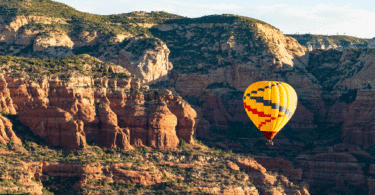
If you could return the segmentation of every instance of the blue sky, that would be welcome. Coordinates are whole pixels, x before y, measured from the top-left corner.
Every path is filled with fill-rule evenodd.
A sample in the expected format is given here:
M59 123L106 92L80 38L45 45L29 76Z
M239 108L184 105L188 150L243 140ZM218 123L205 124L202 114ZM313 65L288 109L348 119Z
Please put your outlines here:
M258 0L254 1L246 0L191 0L187 1L179 0L54 0L58 2L64 3L80 11L103 15L126 13L133 11L164 11L175 14L192 18L207 15L227 13L240 15L262 20L278 28L285 34L289 34L298 33L303 34L307 33L329 35L348 35L363 38L371 38L375 37L375 0L340 0L332 1L325 0L300 1L290 0L286 1L266 0Z

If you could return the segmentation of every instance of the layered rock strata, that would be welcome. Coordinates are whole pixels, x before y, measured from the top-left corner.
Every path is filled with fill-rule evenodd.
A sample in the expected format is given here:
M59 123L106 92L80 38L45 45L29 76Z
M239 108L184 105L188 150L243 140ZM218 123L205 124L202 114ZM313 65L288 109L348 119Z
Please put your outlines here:
M364 194L369 193L370 195L372 186L370 177L364 176L370 173L364 173L365 167L369 165L359 161L352 155L357 152L352 152L348 153L344 152L331 152L329 153L320 153L313 155L302 154L296 158L296 162L303 170L303 178L309 182L311 193L318 194L328 194L333 191L337 191L341 194L353 194L353 192Z
M135 78L121 79L93 79L89 77L74 78L69 81L54 79L41 79L37 81L25 80L26 79L5 76L3 80L3 98L8 96L9 102L4 108L12 112L18 112L19 119L36 134L45 139L50 144L54 146L59 145L67 149L76 149L86 147L86 138L90 142L94 141L107 148L120 148L126 150L132 149L131 145L142 146L149 146L153 148L170 149L177 147L181 138L192 145L196 113L189 105L176 97L169 90L149 90L147 86L143 87L140 80Z

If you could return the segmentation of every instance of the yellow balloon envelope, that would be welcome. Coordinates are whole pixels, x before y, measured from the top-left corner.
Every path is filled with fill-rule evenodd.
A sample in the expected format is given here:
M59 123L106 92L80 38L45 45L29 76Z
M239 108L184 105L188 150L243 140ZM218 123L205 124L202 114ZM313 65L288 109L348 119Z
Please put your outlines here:
M297 95L294 89L288 84L283 82L273 81L262 81L251 84L246 90L244 94L244 104L245 110L252 121L256 126L264 135L268 140L272 140L275 135L282 129L292 116L296 109L298 100Z

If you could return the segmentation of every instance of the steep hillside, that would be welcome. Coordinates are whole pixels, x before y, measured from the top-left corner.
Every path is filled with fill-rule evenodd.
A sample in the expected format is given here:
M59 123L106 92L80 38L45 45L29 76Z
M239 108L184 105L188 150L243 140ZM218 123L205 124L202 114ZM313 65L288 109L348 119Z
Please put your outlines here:
M127 38L142 34L152 36L147 28L151 26L167 20L183 18L183 17L163 12L153 12L149 13L143 12L134 12L122 14L103 16L80 12L64 4L55 2L48 0L45 1L33 0L22 1L16 0L0 2L0 44L1 42L0 50L1 54L47 59L51 59L65 57L75 54L85 53L87 51L97 53L96 58L100 55L98 49L99 45L112 45L122 41Z
M199 72L208 73L208 69L215 69L229 65L234 62L239 63L245 63L249 61L255 63L251 57L262 56L267 60L271 60L277 56L280 52L284 52L285 48L279 47L280 44L285 44L286 40L282 43L275 41L281 34L279 30L272 26L261 21L245 17L230 15L217 15L213 16L207 16L199 18L189 19L171 20L155 26L150 29L154 36L161 38L167 45L172 52L170 56L172 63L177 63L175 69L181 72ZM302 53L304 48L299 48ZM199 64L198 68L195 64Z

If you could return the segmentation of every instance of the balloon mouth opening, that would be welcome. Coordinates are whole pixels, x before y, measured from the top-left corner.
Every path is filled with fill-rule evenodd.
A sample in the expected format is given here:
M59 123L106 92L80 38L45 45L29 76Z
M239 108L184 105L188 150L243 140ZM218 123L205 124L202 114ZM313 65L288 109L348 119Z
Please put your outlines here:
M273 138L277 133L278 132L272 131L261 131L266 138L268 140L272 140Z

